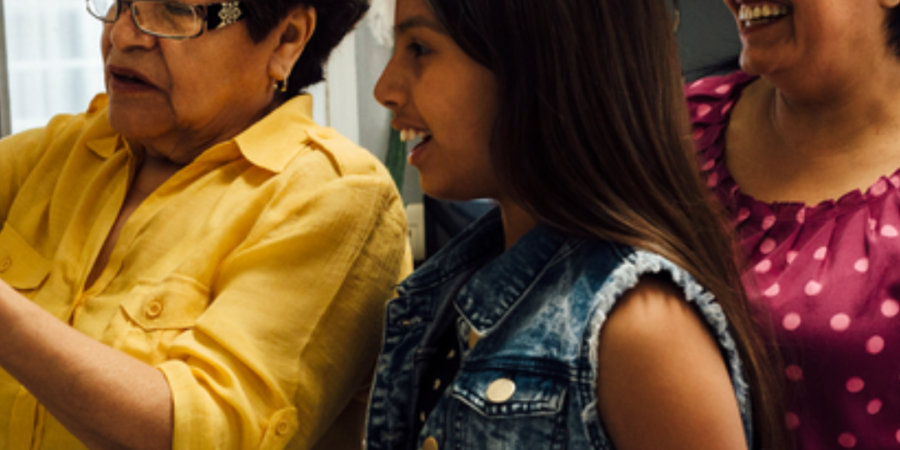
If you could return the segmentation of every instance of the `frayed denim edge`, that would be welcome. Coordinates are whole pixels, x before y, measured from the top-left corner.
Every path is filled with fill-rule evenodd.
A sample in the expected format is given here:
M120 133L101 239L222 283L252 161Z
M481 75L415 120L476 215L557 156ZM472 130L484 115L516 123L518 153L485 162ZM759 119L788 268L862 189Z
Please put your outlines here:
M748 448L752 448L751 408L748 385L745 379L741 361L734 341L728 331L728 322L721 308L715 301L715 297L696 281L688 272L661 256L644 250L637 250L626 258L620 266L614 270L597 295L597 309L591 321L589 343L589 358L591 366L591 384L592 392L596 393L596 384L598 365L597 359L600 331L615 303L626 291L636 286L641 276L648 274L668 273L675 284L682 288L687 302L694 304L714 333L721 348L726 357L748 443ZM594 416L599 420L595 395L594 401L585 408L583 417ZM605 430L601 428L602 440L609 442Z

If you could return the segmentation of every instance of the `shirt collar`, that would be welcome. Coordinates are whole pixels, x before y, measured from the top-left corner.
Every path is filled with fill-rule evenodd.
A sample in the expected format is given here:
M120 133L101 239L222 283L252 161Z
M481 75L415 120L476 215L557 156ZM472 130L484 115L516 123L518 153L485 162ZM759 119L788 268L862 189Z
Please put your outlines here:
M456 297L457 310L478 330L482 331L492 327L513 307L546 268L550 266L556 256L577 246L580 240L567 238L550 227L540 224L520 238L510 249L504 251L504 238L501 215L498 207L483 216L447 244L445 248L431 258L401 285L401 289L409 292L433 288L456 276L461 276L480 264L484 264L465 284Z
M259 121L237 136L234 140L240 152L253 164L275 173L283 171L291 160L305 149L308 136L309 129L317 126L312 119L313 101L312 96L307 94L292 98Z
M519 239L514 245L492 260L474 274L460 291L455 300L459 311L475 329L482 333L494 327L519 301L531 288L545 270L550 267L560 254L571 248L575 242L549 227L540 224ZM502 232L498 238L503 243Z
M430 288L440 284L446 279L468 271L474 265L485 259L491 258L503 252L504 245L502 223L499 208L494 208L475 221L446 244L439 252L432 256L409 277L401 283L399 287L401 291L411 292Z
M224 143L229 146L233 142L240 154L255 165L275 173L283 171L290 161L305 149L308 138L308 130L317 126L312 119L313 100L311 95L303 95L294 97L242 132L230 142ZM112 129L107 118L108 110L108 97L101 93L92 102L87 112L90 130L85 144L92 152L105 159L126 146L125 140ZM229 158L217 150L218 145L206 151L199 158L205 157L213 159Z
M86 130L84 144L91 151L101 158L106 159L110 157L125 145L124 139L113 130L108 119L108 96L104 93L96 95L91 101L85 114Z

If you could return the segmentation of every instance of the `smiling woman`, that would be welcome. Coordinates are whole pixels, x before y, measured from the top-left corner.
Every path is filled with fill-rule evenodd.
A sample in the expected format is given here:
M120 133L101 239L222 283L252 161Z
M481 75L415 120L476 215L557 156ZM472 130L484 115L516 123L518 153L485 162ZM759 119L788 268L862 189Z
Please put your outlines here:
M311 98L301 91L322 78L322 63L369 6L362 0L262 0L205 4L197 1L88 1L89 12L104 23L101 41L107 92L96 97L84 114L56 116L47 126L0 140L0 412L0 448L253 448L340 449L359 448L368 377L376 355L383 304L410 266L402 204L388 173L368 152L311 120Z
M823 1L819 0L725 0L734 15L742 41L741 72L700 80L686 87L703 176L727 210L742 250L739 261L750 300L758 307L757 320L771 324L769 337L782 349L787 408L785 420L798 449L809 450L840 448L891 448L900 445L900 388L898 384L897 305L900 277L895 265L900 255L900 145L900 3L896 0Z

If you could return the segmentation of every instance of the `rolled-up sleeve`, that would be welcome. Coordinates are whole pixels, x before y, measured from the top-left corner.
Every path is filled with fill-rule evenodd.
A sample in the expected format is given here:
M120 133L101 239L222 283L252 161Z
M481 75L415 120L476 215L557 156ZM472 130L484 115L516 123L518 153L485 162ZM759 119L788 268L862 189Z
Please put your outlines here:
M311 449L369 378L378 351L385 303L392 295L395 284L410 270L405 219L401 201L387 176L342 176L301 197L285 194L275 199L249 235L221 265L210 292L211 304L191 329L175 339L166 362L158 366L171 384L174 406L174 449L218 448L283 448L291 441L291 448Z

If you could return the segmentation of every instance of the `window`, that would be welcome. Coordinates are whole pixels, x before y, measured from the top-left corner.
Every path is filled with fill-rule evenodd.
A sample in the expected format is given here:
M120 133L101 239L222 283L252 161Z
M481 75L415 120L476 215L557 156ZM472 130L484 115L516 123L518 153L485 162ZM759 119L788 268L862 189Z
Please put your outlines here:
M101 23L87 14L83 0L3 0L5 34L8 60L9 112L13 132L44 125L53 115L66 112L71 113L84 111L95 94L103 91L103 68L100 52Z

